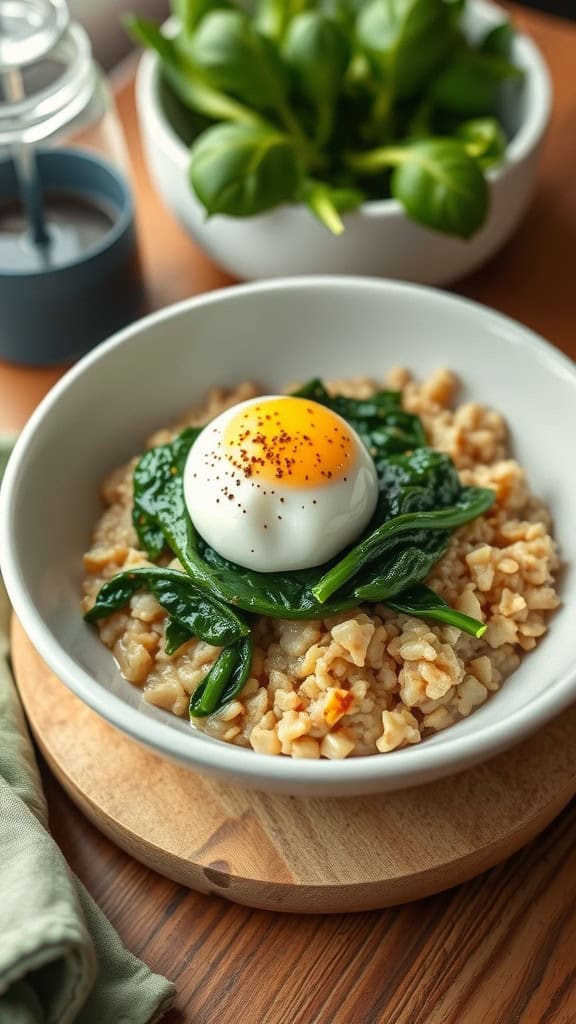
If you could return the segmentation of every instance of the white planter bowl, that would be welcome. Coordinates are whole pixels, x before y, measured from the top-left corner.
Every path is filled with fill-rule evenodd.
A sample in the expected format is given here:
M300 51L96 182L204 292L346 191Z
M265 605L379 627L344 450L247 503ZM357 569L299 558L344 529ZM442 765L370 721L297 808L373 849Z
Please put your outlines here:
M551 87L545 63L535 44L523 34L516 37L513 58L526 72L523 87L503 112L512 134L504 166L489 172L490 212L483 229L468 242L433 232L409 220L397 200L370 201L344 218L346 232L336 239L302 206L288 205L256 217L240 219L221 216L206 219L205 211L196 198L188 181L189 151L168 120L161 101L159 61L154 53L144 53L139 65L136 86L137 111L147 165L157 191L181 224L221 267L234 276L247 280L297 274L344 273L379 275L437 285L444 285L478 268L509 239L524 214L533 192L540 149L550 115ZM470 35L479 35L505 18L505 11L484 0L474 0L468 15Z
M440 778L497 754L542 726L576 699L576 675L574 618L576 609L576 475L572 472L576 369L569 360L519 324L471 302L417 286L347 277L306 278L229 288L173 306L138 322L83 358L47 396L24 429L9 464L0 496L0 566L16 611L39 653L69 688L110 723L161 754L195 769L259 788L301 795L345 795L392 790ZM198 401L209 386L256 378L272 392L292 380L316 376L379 375L400 361L422 376L440 365L452 367L464 381L463 397L482 400L503 411L509 419L516 454L527 470L534 491L550 504L565 566L561 581L562 606L552 615L549 633L491 699L466 719L418 745L392 753L330 762L267 756L211 739L173 716L143 702L140 690L123 680L95 628L83 623L80 608L81 561L99 512L99 486L105 474L141 449L145 437Z

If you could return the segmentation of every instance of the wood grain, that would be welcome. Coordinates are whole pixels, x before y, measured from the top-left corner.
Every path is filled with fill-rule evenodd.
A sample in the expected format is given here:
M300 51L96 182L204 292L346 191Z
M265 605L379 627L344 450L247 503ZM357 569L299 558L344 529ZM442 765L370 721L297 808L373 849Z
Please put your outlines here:
M572 803L538 839L500 866L455 890L396 909L357 914L313 916L281 915L242 907L186 889L149 871L94 829L44 767L43 772L55 838L73 867L109 916L130 948L154 968L177 981L177 1008L164 1019L169 1024L576 1024L576 801ZM519 318L576 358L574 255L576 251L576 25L505 4L541 48L550 65L555 93L554 111L534 202L515 238L482 271L458 284L458 291ZM163 305L228 280L197 250L158 203L144 171L134 116L133 91L127 84L117 98L128 137L134 167L140 234L151 304ZM60 371L33 371L0 365L0 429L19 429Z
M12 658L22 701L36 740L51 770L86 816L129 854L166 876L202 892L211 892L252 907L297 912L332 912L380 908L428 896L471 878L512 854L545 827L576 793L576 708L509 753L452 778L401 792L355 800L298 799L258 793L200 776L156 756L109 726L62 685L40 658L16 619L12 631Z
M165 1024L470 1024L573 1024L576 1019L576 982L574 963L576 936L576 802L571 805L539 839L499 867L451 892L391 910L342 915L280 915L233 905L217 898L189 891L154 874L116 848L85 821L50 776L46 775L54 834L65 855L114 923L129 947L155 969L169 975L178 986L177 1008L165 1018Z

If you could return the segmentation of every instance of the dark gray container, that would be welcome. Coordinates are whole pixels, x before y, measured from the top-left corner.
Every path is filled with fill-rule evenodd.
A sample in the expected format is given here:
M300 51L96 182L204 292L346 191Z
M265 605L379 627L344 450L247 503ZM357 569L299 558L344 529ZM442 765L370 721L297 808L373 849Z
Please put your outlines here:
M0 358L16 363L40 366L70 362L83 354L117 330L140 316L144 311L144 295L138 254L132 193L126 180L114 166L93 153L82 150L53 149L36 152L36 159L42 192L80 199L106 209L111 215L111 229L94 245L75 257L56 266L33 271L1 268L0 273ZM18 197L18 186L15 169L11 160L3 159L0 163L0 206Z

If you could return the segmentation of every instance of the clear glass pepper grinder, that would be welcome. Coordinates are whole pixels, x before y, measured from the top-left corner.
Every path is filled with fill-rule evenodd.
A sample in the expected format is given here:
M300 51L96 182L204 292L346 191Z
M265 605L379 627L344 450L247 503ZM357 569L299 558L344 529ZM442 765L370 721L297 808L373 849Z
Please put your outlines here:
M26 363L45 364L71 360L141 313L143 298L134 224L134 211L126 147L110 91L101 70L93 63L89 39L82 27L71 21L64 0L0 0L0 333L0 358Z

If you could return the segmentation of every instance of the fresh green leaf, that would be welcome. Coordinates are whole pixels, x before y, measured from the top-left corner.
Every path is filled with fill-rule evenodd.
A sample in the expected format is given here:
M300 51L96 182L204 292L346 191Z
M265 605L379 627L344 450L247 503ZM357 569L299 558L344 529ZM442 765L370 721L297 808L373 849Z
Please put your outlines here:
M316 138L319 143L325 143L332 131L336 98L341 88L350 58L350 45L345 30L335 21L328 18L320 10L304 12L290 22L282 50L282 56L292 73L299 93L313 104L317 111L318 123Z
M348 36L352 45L354 41L354 32L356 20L365 0L318 0L317 5L323 14L332 20L340 24Z
M339 214L356 209L364 201L364 195L358 189L350 188L334 188L326 183L311 179L306 179L303 183L297 197L306 204L321 223L335 235L341 234L344 230L344 225Z
M387 605L397 611L419 618L430 619L460 629L477 638L481 638L488 628L483 623L452 608L441 597L428 587L420 584L387 601Z
M190 180L197 196L209 214L223 214L239 217L253 216L293 199L301 183L301 167L296 149L288 136L271 126L216 125L203 133L191 149Z
M361 9L357 23L357 38L359 46L368 56L394 94L403 97L412 96L420 90L445 59L454 42L452 19L447 5L441 0L369 0Z
M480 166L484 169L500 164L504 158L507 144L506 137L498 120L494 118L480 118L463 122L457 129L458 138L462 139L468 154L479 162Z
M163 75L176 95L183 104L198 113L217 120L234 121L245 123L260 123L259 116L246 107L219 91L208 86L189 61L185 61L179 51L177 42L164 36L155 24L144 19L131 16L125 19L125 24L132 37L142 45L154 50L160 57Z
M477 162L466 151L464 143L451 139L418 140L404 147L385 147L357 154L347 154L347 165L361 175L379 174L388 167L393 167L391 189L393 196L401 202L411 219L432 229L465 238L471 237L483 224L487 216L489 195L487 184Z
M237 9L212 11L204 17L187 43L187 52L194 65L201 71L209 85L225 93L230 93L259 110L267 111L281 109L287 98L289 87L289 75L273 42L256 31L247 14Z
M442 70L432 84L432 94L435 102L445 109L460 116L471 117L478 117L495 112L501 85L505 80L522 78L522 70L503 57L473 50L471 47L461 47L455 56Z
M487 215L489 198L488 188L482 172L473 158L468 155L461 143L448 139L435 139L416 142L407 147L404 156L399 159L392 175L391 188L393 196L399 200L411 219L431 229L468 239L483 226Z
M378 514L381 523L406 513L429 511L433 509L450 507L461 501L463 490L458 474L450 457L444 453L427 447L419 447L405 454L380 453L380 464L376 463L380 487ZM478 488L472 488L471 493L478 493Z
M467 0L444 0L444 1L449 13L452 25L456 27L459 25L466 7Z
M427 92L418 102L412 111L407 124L407 135L410 141L424 139L434 134L433 130L434 114L434 101Z
M189 710L191 718L205 717L215 713L236 697L243 687L249 676L252 659L252 637L246 637L238 643L223 650L205 678L191 695Z
M85 614L86 621L93 622L125 607L139 590L149 590L161 605L180 625L209 643L218 646L230 645L249 633L246 622L231 608L213 597L208 597L204 590L197 587L187 574L180 571L155 567L122 571L104 583L91 610Z
M341 215L367 199L398 198L411 218L433 230L468 238L481 226L486 215L488 193L478 174L503 159L506 138L493 121L489 143L485 127L459 126L462 119L485 121L498 110L503 84L512 79L522 80L523 71L510 60L511 27L507 22L493 28L479 43L468 40L459 25L466 0L257 0L245 10L227 0L171 0L182 27L174 39L165 37L156 25L142 18L128 19L131 35L157 51L167 89L179 103L164 103L167 114L184 140L193 142L191 184L208 212L247 217L290 201L305 203L313 215L336 236L345 230ZM219 126L206 121L226 122L255 128L252 133L212 134ZM160 542L152 527L147 541L151 549ZM186 120L187 109L196 116ZM415 142L427 149L413 149Z
M256 0L253 21L258 31L279 43L283 40L287 27L293 19L303 12L314 7L315 0Z
M173 41L164 35L156 24L147 19L128 14L123 20L124 27L134 40L141 45L154 50L162 60L168 64L172 64L175 59L175 51Z
M172 9L174 14L181 24L184 33L189 34L193 32L197 25L207 13L216 9L227 8L231 5L225 0L172 0Z
M515 36L515 32L512 23L507 20L497 25L488 31L484 36L480 44L480 49L483 53L495 55L500 57L509 58L511 54Z

